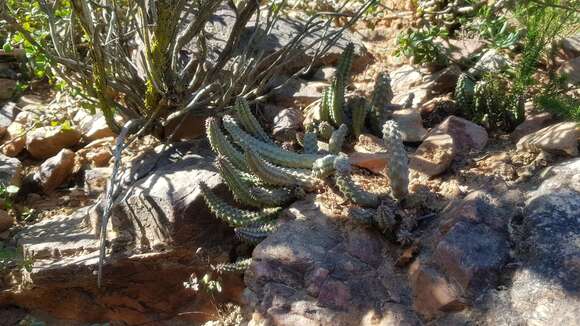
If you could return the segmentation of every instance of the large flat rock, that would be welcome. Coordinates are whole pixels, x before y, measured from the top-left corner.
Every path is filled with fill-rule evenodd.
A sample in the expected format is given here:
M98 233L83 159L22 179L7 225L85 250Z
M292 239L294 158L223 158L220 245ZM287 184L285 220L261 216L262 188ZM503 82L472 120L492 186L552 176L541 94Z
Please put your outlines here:
M22 248L26 260L32 262L30 270L21 270L20 278L13 284L8 284L0 296L0 304L14 304L59 318L87 322L121 322L131 325L156 322L185 311L202 311L202 314L188 315L194 324L199 323L215 313L215 307L203 289L197 292L185 289L183 285L192 274L201 277L210 271L210 264L229 261L229 254L237 243L230 228L215 219L206 207L200 195L199 182L203 181L220 194L226 191L217 172L213 169L211 152L205 148L186 143L181 143L165 149L159 148L135 160L134 165L126 171L123 190L114 205L107 238L107 257L103 271L103 285L98 289L96 275L99 250L99 207L83 208L72 214L54 217L26 227L16 236L18 246ZM241 277L224 275L222 279L223 293L213 295L218 303L226 299L236 302L241 292Z

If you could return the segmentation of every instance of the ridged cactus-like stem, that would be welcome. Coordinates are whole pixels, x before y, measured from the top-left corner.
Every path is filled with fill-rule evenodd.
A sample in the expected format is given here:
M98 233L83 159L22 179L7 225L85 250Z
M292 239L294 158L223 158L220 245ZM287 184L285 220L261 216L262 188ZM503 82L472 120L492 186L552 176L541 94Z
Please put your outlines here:
M306 170L295 170L293 171L275 166L265 161L257 154L250 150L245 150L245 158L249 168L252 172L265 182L265 183L278 186L293 186L297 185L312 189L315 185L315 180L308 175Z
M338 129L334 131L329 141L329 149L330 153L335 154L339 154L342 149L342 147L345 141L346 137L348 133L348 127L346 124L342 124Z
M343 195L358 205L365 207L376 208L379 204L378 196L363 190L357 185L354 182L351 178L351 168L347 158L343 157L338 157L335 161L334 165L335 165L336 172L335 176L336 184Z
M351 109L352 115L352 130L353 134L357 139L361 133L362 134L367 114L370 110L370 105L365 101L361 101L361 103L356 103L356 105L353 105Z
M341 55L337 68L336 77L338 79L340 79L346 84L350 78L350 74L352 66L354 55L354 43L349 43Z
M367 118L371 132L376 135L381 135L382 131L382 127L386 119L387 106L390 104L394 95L391 86L391 81L388 73L384 72L379 74L376 79L371 100L371 106Z
M334 162L337 157L336 155L328 155L319 159L314 162L312 172L313 176L320 179L324 179L333 174L335 170L334 166Z
M254 197L250 191L251 184L245 182L239 173L229 161L221 156L217 156L215 164L220 174L224 179L228 187L238 202L247 205L258 208L279 206L267 201L262 201L258 198Z
M238 237L243 241L253 244L257 244L263 240L277 229L276 223L269 223L267 224L259 225L255 226L239 227L234 229L234 231Z
M352 207L349 211L348 216L355 221L361 224L368 225L374 225L374 217L376 213L374 210L366 208L356 207Z
M318 141L316 132L312 131L306 131L304 135L303 143L304 153L307 154L316 154L318 151Z
M296 197L295 193L289 189L285 188L280 188L270 189L262 187L253 187L249 190L251 197L262 203L267 203L271 206L283 206L288 204L292 202Z
M388 73L384 72L377 75L377 76L372 94L372 98L371 103L372 105L381 109L385 109L391 102L394 96L391 85L391 81Z
M201 182L199 186L206 203L212 213L217 217L232 227L241 227L257 223L262 223L273 218L277 214L281 211L281 207L271 208L266 208L260 211L253 211L241 210L226 203L214 194L205 183Z
M374 223L380 231L386 234L394 232L397 221L396 220L395 213L393 205L389 205L387 202L383 202L377 209L374 216Z
M319 123L318 130L319 135L322 140L328 141L332 135L332 134L335 130L335 129L330 123L326 121L323 121Z
M331 100L333 92L333 89L332 84L331 86L326 88L323 92L320 104L319 113L320 111L320 121L327 122L331 120L330 116L330 112Z
M273 144L269 144L259 140L242 130L231 116L225 115L222 119L225 128L230 134L234 140L243 147L247 147L259 154L267 160L282 166L293 168L305 168L310 169L314 161L321 156L310 154L299 154L285 150Z
M219 264L215 266L214 270L219 273L243 273L250 267L252 260L252 258L245 258L237 261L233 263L225 263Z
M388 153L387 160L387 175L389 178L393 195L396 199L403 199L408 193L409 176L408 157L403 143L401 137L397 123L393 121L387 121L383 127L383 140Z
M272 141L265 131L263 129L256 118L252 113L247 102L244 98L240 97L236 99L236 102L234 107L238 119L246 131L255 137L265 142L272 143Z
M212 149L217 155L221 155L225 157L233 163L235 167L243 171L247 171L246 165L244 161L243 154L239 151L228 141L226 137L223 133L216 118L214 117L210 117L206 119L206 132L208 140Z
M345 93L345 89L346 85L344 80L337 78L333 82L331 86L333 91L330 100L330 116L332 121L335 126L339 126L343 124L344 120L344 113Z
M463 73L459 77L455 88L454 97L460 109L464 112L469 116L473 115L474 97L475 87L476 83L467 74Z

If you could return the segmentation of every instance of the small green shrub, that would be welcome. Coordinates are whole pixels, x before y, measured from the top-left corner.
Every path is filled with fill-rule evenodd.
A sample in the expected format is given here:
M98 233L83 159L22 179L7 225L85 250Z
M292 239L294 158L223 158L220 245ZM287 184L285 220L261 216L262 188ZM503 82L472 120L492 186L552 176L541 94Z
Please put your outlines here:
M409 29L402 35L397 38L397 44L398 46L394 54L398 57L402 55L409 58L413 58L413 62L417 64L429 64L433 63L438 64L448 64L448 59L445 48L435 40L440 37L444 38L448 36L447 29L436 26L430 28L424 27L418 30Z

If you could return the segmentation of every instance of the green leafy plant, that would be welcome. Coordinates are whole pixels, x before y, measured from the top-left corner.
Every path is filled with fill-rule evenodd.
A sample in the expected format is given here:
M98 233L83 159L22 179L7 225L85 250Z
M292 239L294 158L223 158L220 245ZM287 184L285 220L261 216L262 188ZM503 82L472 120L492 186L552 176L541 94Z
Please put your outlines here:
M465 17L463 20L463 26L469 31L490 42L491 47L499 49L514 49L518 43L522 33L517 30L516 26L513 25L505 14L499 14L494 6L488 5L482 5L477 11L475 17Z
M397 48L394 54L397 56L404 56L413 59L413 62L417 64L448 64L448 59L445 48L440 43L436 42L436 38L444 38L448 36L447 30L437 26L432 27L425 27L416 30L410 29L408 30L397 38Z
M13 199L19 191L19 187L12 185L7 186L3 185L0 184L0 200L2 200L4 204L5 208L9 209L12 208L13 203Z

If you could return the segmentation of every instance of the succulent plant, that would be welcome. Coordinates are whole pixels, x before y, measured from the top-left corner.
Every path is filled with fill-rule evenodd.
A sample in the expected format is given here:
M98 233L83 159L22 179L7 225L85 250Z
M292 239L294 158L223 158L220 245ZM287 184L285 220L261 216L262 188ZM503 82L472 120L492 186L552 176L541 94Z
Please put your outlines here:
M337 157L336 155L331 155L329 154L315 161L313 165L312 174L315 178L324 179L333 174L335 170L334 166L334 162Z
M252 113L247 102L244 98L240 97L236 99L234 107L238 120L242 125L246 131L255 137L261 140L269 143L273 143L273 142L261 126L258 121Z
M316 132L312 131L308 131L304 133L303 143L304 153L307 154L316 154L318 151L318 140Z
M319 158L319 155L309 154L299 154L285 150L273 144L266 143L252 136L240 128L234 118L228 115L224 115L222 119L225 128L236 142L242 147L246 147L259 154L270 162L283 166L295 168L311 168L315 160Z
M206 184L202 182L199 187L207 205L213 214L232 227L241 227L259 223L263 223L271 219L282 210L280 207L272 208L266 208L260 211L251 211L239 209L228 204L222 200L212 192Z
M357 185L354 182L351 178L351 167L347 158L340 156L335 159L334 165L336 172L335 177L336 183L339 189L344 196L360 206L373 208L379 206L379 201L378 196L363 190Z
M320 136L321 139L324 140L328 141L332 135L332 134L335 130L335 129L329 122L325 121L321 121L319 124L318 128L318 132Z
M235 234L237 235L240 240L247 242L251 244L256 244L260 242L264 239L270 234L275 231L277 227L275 223L269 223L267 224L255 225L243 227L238 227L234 229Z
M403 199L408 193L409 176L408 157L404 146L401 137L397 123L393 121L387 121L383 126L383 141L389 155L387 157L387 175L389 179L393 196L398 199Z
M226 137L222 132L219 126L218 120L214 117L210 117L206 119L206 132L209 143L212 149L216 154L221 155L228 158L235 166L237 168L243 171L247 171L246 165L244 161L243 154L239 151L228 141Z
M329 152L333 154L337 154L341 152L343 144L344 144L346 137L348 133L348 127L346 124L342 124L338 129L334 131L329 141Z
M248 148L245 152L246 161L250 170L263 181L268 184L278 186L294 186L299 185L311 189L316 185L316 180L310 176L309 171L304 170L284 168L276 166L262 159L260 156L249 149Z
M251 264L252 260L252 258L244 258L232 263L223 263L219 264L214 267L214 270L219 273L243 273L248 269Z

